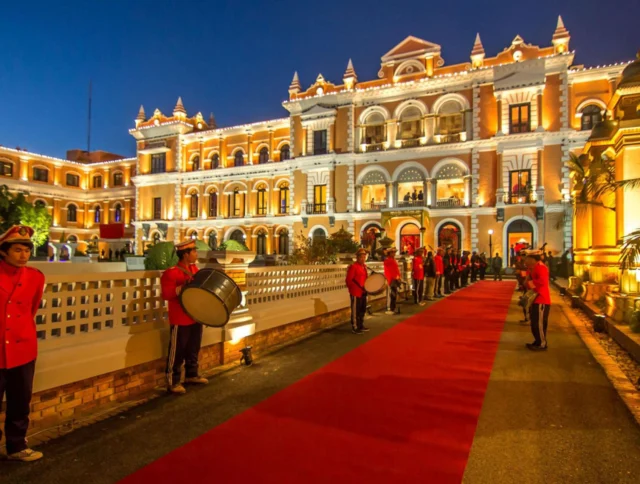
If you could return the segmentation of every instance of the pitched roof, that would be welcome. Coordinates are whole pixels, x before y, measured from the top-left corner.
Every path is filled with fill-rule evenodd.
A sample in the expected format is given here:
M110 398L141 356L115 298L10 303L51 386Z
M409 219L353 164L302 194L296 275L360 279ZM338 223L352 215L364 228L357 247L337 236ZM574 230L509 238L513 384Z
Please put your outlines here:
M385 62L396 59L417 56L430 52L440 52L442 46L413 36L408 36L382 57L382 61Z

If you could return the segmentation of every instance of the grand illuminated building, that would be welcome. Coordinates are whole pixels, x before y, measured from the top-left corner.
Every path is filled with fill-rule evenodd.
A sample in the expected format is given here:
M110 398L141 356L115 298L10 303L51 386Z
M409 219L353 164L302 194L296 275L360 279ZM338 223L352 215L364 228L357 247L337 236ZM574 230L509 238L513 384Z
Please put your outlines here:
M494 252L505 253L511 245L523 240L536 247L547 241L550 250L558 254L573 246L570 174L564 163L570 152L582 153L590 134L614 96L625 63L590 68L574 65L569 33L559 18L548 47L532 46L518 36L498 55L486 56L479 34L472 46L469 62L447 65L440 45L410 36L382 56L378 79L360 80L350 59L342 79L334 82L320 75L305 88L296 73L291 83L284 117L246 125L218 128L213 120L188 113L180 99L171 114L141 109L130 132L137 142L137 158L89 166L80 173L85 189L78 188L78 209L84 210L83 222L67 222L63 212L68 198L62 195L66 165L55 159L46 166L60 164L59 174L49 178L46 202L57 216L56 222L68 235L89 236L97 205L112 219L113 203L122 203L128 218L127 200L134 201L131 217L137 253L155 241L198 237L214 248L227 239L240 240L261 255L290 253L295 235L323 238L343 227L361 240L363 235L384 230L401 251L412 252L413 247L446 245L489 253L489 230ZM120 197L110 183L94 190L91 177L102 172L104 183L119 166L135 188L124 186ZM32 179L32 161L13 171L14 180Z

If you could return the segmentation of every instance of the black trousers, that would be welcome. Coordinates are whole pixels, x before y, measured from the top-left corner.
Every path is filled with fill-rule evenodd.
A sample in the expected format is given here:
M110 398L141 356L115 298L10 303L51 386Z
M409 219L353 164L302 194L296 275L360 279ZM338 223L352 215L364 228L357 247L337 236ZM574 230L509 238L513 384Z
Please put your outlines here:
M173 386L179 384L181 379L181 373L183 362L185 366L185 377L188 378L198 376L198 357L201 345L203 329L202 324L197 323L185 326L177 325L171 325L168 355L167 359L166 376L168 385Z
M397 304L397 299L399 284L397 281L392 281L387 287L387 310L395 312Z
M414 293L414 302L417 304L422 301L424 293L424 279L413 279Z
M0 403L6 392L6 418L4 426L7 454L17 453L27 448L26 436L29 425L30 404L32 396L35 360L24 365L9 369L0 369ZM0 440L3 435L0 430Z
M442 295L442 291L443 279L444 279L443 275L436 275L436 278L435 287L434 291L436 295Z
M445 273L442 277L443 280L444 278L444 294L450 294L452 285L451 273L449 272L450 273Z
M477 275L478 269L474 267L474 268L471 269L471 282L476 282L477 279Z
M461 287L461 279L462 275L461 271L457 271L455 272L454 273L454 279L455 289L460 289Z
M364 323L363 323L367 305L367 300L366 295L359 297L354 296L350 294L351 304L351 323L353 329L360 329L360 330L364 327Z
M547 346L547 340L546 336L547 332L548 319L550 310L550 305L533 303L529 309L531 330L534 337L534 345L545 347Z
M481 266L479 269L479 276L480 280L485 280L486 268L485 266Z
M494 267L493 270L493 275L494 273L493 279L494 281L498 280L502 281L502 268L500 267Z

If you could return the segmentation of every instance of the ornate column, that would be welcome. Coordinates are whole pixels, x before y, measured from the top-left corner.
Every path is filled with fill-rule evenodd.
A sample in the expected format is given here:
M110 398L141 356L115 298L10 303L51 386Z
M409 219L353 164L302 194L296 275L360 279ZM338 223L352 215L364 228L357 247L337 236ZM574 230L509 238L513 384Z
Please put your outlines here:
M307 154L307 136L308 128L304 127L302 129L303 133L302 142L302 156L306 156Z
M471 175L468 175L463 177L464 183L464 201L465 207L470 207L471 205L471 179L472 179Z
M253 152L252 139L252 135L250 130L247 130L247 164L249 165L253 165Z
M393 208L394 206L395 200L393 196L393 188L394 184L393 182L389 182L387 183L386 184L386 194L387 208Z
M500 207L504 206L504 198L505 194L503 186L503 157L502 148L498 147L497 151L496 184L496 206Z
M204 170L204 141L200 139L199 144L199 163L198 170L200 171Z
M250 190L248 190L244 192L244 203L245 201L244 216L245 218L251 216L250 211L250 194L251 194Z
M432 183L432 179L426 179L427 187L425 194L427 206L432 207L433 207L432 187L433 181Z
M437 179L432 177L431 182L431 204L432 208L437 208Z
M201 219L206 220L208 216L208 211L210 200L210 192L205 192L207 193L203 193L202 197L201 212Z
M91 228L94 223L94 218L91 217L92 210L90 214L89 206L89 202L84 202L83 206L84 208L83 213L84 217L83 224L86 229Z
M361 212L362 210L362 185L356 185L356 212Z
M537 182L536 199L537 205L543 207L544 205L544 195L545 191L544 184L544 147L540 145L537 149Z
M105 189L110 187L110 170L107 168L105 168L104 171L104 175L103 186Z
M536 131L544 131L543 122L543 95L544 87L541 87L537 92L537 117L538 125Z
M274 132L273 128L269 128L269 158L270 160L274 160Z
M219 164L218 168L223 168L227 166L227 158L226 147L224 141L225 141L223 136L220 136L219 139L218 153L219 155Z
M502 122L502 103L501 94L496 94L497 104L497 129L496 136L501 136L505 133L503 133Z
M106 224L110 223L113 218L109 207L109 202L110 201L107 200L103 201L103 210L102 210L104 215L103 218L104 222L102 222Z
M131 200L129 199L125 199L124 214L124 219L125 227L128 227L131 223Z

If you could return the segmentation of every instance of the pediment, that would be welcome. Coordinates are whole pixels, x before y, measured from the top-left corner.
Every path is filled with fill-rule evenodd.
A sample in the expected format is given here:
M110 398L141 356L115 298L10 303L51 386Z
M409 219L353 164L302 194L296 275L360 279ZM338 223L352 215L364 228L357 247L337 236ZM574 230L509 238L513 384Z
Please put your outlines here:
M382 57L382 62L387 62L399 59L403 59L420 56L429 53L440 53L441 49L440 45L412 36L408 36Z
M325 107L319 104L317 104L302 113L302 117L315 117L328 116L332 116L336 114L336 110L334 109Z

